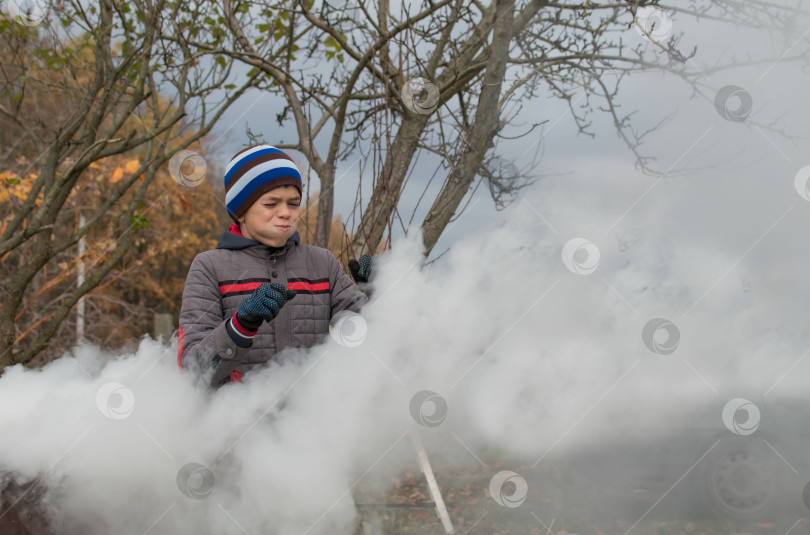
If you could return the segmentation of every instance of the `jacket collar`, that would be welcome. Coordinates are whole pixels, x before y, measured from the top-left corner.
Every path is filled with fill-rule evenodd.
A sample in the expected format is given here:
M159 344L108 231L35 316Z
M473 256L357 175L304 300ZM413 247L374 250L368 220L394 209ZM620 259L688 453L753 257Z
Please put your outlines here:
M237 250L256 246L274 250L288 250L292 247L300 244L300 237L297 231L290 237L283 248L278 248L270 247L248 238L244 237L241 233L238 224L232 223L227 231L222 234L216 248L219 249L226 249Z

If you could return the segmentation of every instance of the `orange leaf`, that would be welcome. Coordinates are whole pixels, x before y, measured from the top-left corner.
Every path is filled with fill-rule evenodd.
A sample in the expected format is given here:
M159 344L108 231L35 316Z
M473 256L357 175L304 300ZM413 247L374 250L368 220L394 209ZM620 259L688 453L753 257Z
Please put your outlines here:
M119 167L113 171L111 178L111 183L115 183L117 182L123 178L123 169Z
M139 167L139 163L138 159L132 159L127 161L124 167L127 173L134 173L138 168Z
M188 201L182 193L179 193L179 197L185 216L188 217L190 216L191 206L190 202Z

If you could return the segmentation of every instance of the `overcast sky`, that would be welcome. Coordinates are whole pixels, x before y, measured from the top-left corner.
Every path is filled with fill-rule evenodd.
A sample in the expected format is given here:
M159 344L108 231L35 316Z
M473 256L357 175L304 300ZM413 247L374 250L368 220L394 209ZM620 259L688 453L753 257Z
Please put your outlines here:
M578 135L565 103L546 96L524 103L519 122L509 134L525 129L525 123L547 121L544 132L499 145L498 153L525 170L539 145L544 156L532 173L546 177L521 196L517 203L532 202L537 212L553 211L553 191L568 190L591 196L606 188L626 192L616 206L600 206L607 217L616 219L636 202L643 203L662 196L670 197L669 207L675 214L710 208L710 213L683 219L684 231L701 234L718 225L739 226L740 239L776 218L794 202L798 210L788 217L795 220L805 208L792 183L797 170L810 163L807 139L790 139L760 126L775 122L774 127L798 136L810 136L808 93L809 80L799 64L784 59L807 49L810 42L806 32L791 35L737 28L710 21L695 22L682 16L673 18L672 33L683 32L682 49L699 48L690 66L697 69L721 60L741 59L750 54L753 58L774 58L774 63L715 74L701 80L708 88L708 98L694 98L690 87L675 76L651 72L626 79L619 100L625 113L637 109L633 126L639 129L648 128L672 112L674 119L649 137L642 150L657 158L656 168L670 174L663 180L643 175L634 168L634 156L618 138L608 115L594 113L594 138ZM263 135L268 142L292 142L295 138L291 120L281 129L275 119L282 107L281 99L254 91L228 112L214 133L213 156L220 166L246 143L245 126ZM484 186L477 193L468 212L446 232L434 250L434 258L461 237L501 223L509 212L497 212ZM741 86L752 98L752 112L744 122L732 122L721 117L711 100L715 91L727 85ZM354 201L359 162L351 158L338 164L335 213L348 214ZM416 170L399 209L409 215L417 197L435 167L426 165ZM576 230L576 223L560 213L549 223L564 232ZM625 38L631 45L643 39L630 29ZM678 170L703 166L704 170L682 175ZM625 230L620 223L611 228L613 236ZM738 105L733 96L728 107L734 110ZM425 201L419 215L430 206ZM316 178L311 191L319 189ZM605 229L614 222L602 221ZM645 197L638 198L655 184Z

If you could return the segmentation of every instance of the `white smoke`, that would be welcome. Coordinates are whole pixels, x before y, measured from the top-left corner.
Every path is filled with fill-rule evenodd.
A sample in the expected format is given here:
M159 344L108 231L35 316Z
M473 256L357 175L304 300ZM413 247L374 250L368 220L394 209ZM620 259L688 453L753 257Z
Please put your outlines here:
M595 447L634 433L676 434L694 412L709 403L720 428L722 404L758 389L785 389L801 369L802 336L792 330L799 306L787 306L784 295L742 288L734 270L723 276L738 258L725 247L708 246L681 233L678 221L658 218L672 198L654 197L609 233L605 231L637 194L631 187L589 193L570 183L564 186L541 185L508 212L505 224L459 242L443 260L423 271L415 233L381 260L374 301L363 311L368 333L361 344L349 348L331 339L315 349L289 351L280 362L212 393L198 390L175 368L176 341L167 346L146 337L133 355L109 355L87 344L39 370L9 367L0 380L0 466L21 481L37 480L47 490L41 499L59 533L352 533L357 517L351 493L360 481L389 489L403 469L418 470L408 432L415 428L442 466L476 464L475 456L494 449L531 463L578 448ZM571 272L572 262L588 262L584 255L562 260L563 245L578 236L599 248L599 263L589 276ZM657 332L656 345L643 337L644 326L655 318L668 319L677 329L677 341ZM790 250L752 273L765 279L773 264L791 265ZM620 232L635 233L633 246L622 250L614 239ZM800 280L802 270L797 266L782 278Z

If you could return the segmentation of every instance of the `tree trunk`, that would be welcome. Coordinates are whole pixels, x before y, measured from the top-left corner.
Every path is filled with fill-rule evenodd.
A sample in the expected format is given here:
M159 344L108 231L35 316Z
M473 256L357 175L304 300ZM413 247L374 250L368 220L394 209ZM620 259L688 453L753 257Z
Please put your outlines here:
M393 142L387 153L381 176L374 190L369 205L355 234L351 249L355 259L359 258L362 254L375 251L382 238L388 219L399 201L402 185L406 176L418 144L419 137L428 123L429 116L412 113L405 116Z
M499 99L506 69L510 42L512 38L514 11L514 0L496 0L496 10L493 37L475 117L473 124L457 158L456 164L444 186L428 213L422 225L426 257L430 253L472 184L484 160L487 150L492 146L494 137L501 128Z
M334 190L335 168L331 160L323 166L319 175L321 187L318 196L318 208L316 220L316 225L313 244L319 247L328 248L329 243L334 202Z
M385 228L399 201L403 183L421 136L428 124L429 115L406 114L389 151L383 170L355 236L351 248L353 256L358 257L365 252L375 251L382 238ZM481 24L469 38L459 47L459 51L434 82L442 92L440 103L445 102L463 90L481 71L469 66L485 59L489 62L493 49L487 46L487 36L497 20L492 11L505 9L503 5L496 3L487 7ZM531 0L515 19L514 14L514 2L509 12L508 33L499 37L507 51L498 56L504 61L501 68L505 69L508 46L514 36L522 31L546 4L548 0ZM442 53L452 33L449 27L428 63L427 74L430 78L441 62ZM499 93L491 92L494 96L494 106L497 108ZM503 76L492 76L502 82ZM444 229L447 223L439 226ZM501 25L507 24L501 20Z
M8 281L8 299L4 299L0 308L0 368L19 363L18 356L14 351L14 343L16 338L15 317L29 283L40 270L51 259L51 238L50 231L45 231L37 234L33 239L33 254L23 265Z

